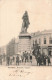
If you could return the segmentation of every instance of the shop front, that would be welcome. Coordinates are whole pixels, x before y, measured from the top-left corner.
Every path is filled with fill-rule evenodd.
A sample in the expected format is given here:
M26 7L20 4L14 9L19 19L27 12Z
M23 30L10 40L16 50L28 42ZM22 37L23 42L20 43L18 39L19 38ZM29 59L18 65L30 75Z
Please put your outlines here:
M48 55L52 56L52 46L48 46Z

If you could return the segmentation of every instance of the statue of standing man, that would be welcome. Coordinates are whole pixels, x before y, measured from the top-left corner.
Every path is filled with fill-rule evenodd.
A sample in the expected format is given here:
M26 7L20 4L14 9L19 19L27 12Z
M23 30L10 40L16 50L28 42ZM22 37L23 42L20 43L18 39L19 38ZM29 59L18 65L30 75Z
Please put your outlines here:
M23 20L21 32L27 32L27 28L28 28L30 23L29 20L28 14L26 10L22 18Z

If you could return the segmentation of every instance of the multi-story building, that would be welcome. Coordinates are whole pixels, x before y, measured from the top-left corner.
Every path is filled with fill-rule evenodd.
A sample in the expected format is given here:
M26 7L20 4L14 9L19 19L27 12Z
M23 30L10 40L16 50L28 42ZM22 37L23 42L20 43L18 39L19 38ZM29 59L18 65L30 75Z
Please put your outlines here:
M7 51L7 55L11 56L15 55L18 51L18 43L17 39L13 38L15 39L13 39L8 43L6 51Z
M33 47L33 42L35 45L35 41L37 41L38 45L39 43L41 53L43 53L43 52L48 55L48 54L51 55L52 55L52 30L47 30L43 31L39 32L40 31L30 34L32 35L31 38L31 47Z
M0 46L0 55L6 55L6 46L2 46L1 48Z

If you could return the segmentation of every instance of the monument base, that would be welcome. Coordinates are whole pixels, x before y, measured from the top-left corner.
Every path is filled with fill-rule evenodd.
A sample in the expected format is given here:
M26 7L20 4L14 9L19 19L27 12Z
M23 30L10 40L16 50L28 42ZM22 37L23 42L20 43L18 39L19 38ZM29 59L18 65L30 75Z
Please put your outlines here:
M26 51L27 52L29 53L31 50L31 35L28 33L20 33L19 36L19 42L18 47L18 51L22 53Z

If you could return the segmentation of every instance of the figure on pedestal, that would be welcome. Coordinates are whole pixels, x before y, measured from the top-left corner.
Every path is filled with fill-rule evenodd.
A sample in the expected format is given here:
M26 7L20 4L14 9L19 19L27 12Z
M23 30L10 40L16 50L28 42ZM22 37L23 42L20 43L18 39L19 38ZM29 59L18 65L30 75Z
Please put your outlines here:
M26 33L27 31L28 26L29 27L30 22L29 21L28 12L26 10L22 18L23 20L22 26L21 33Z

